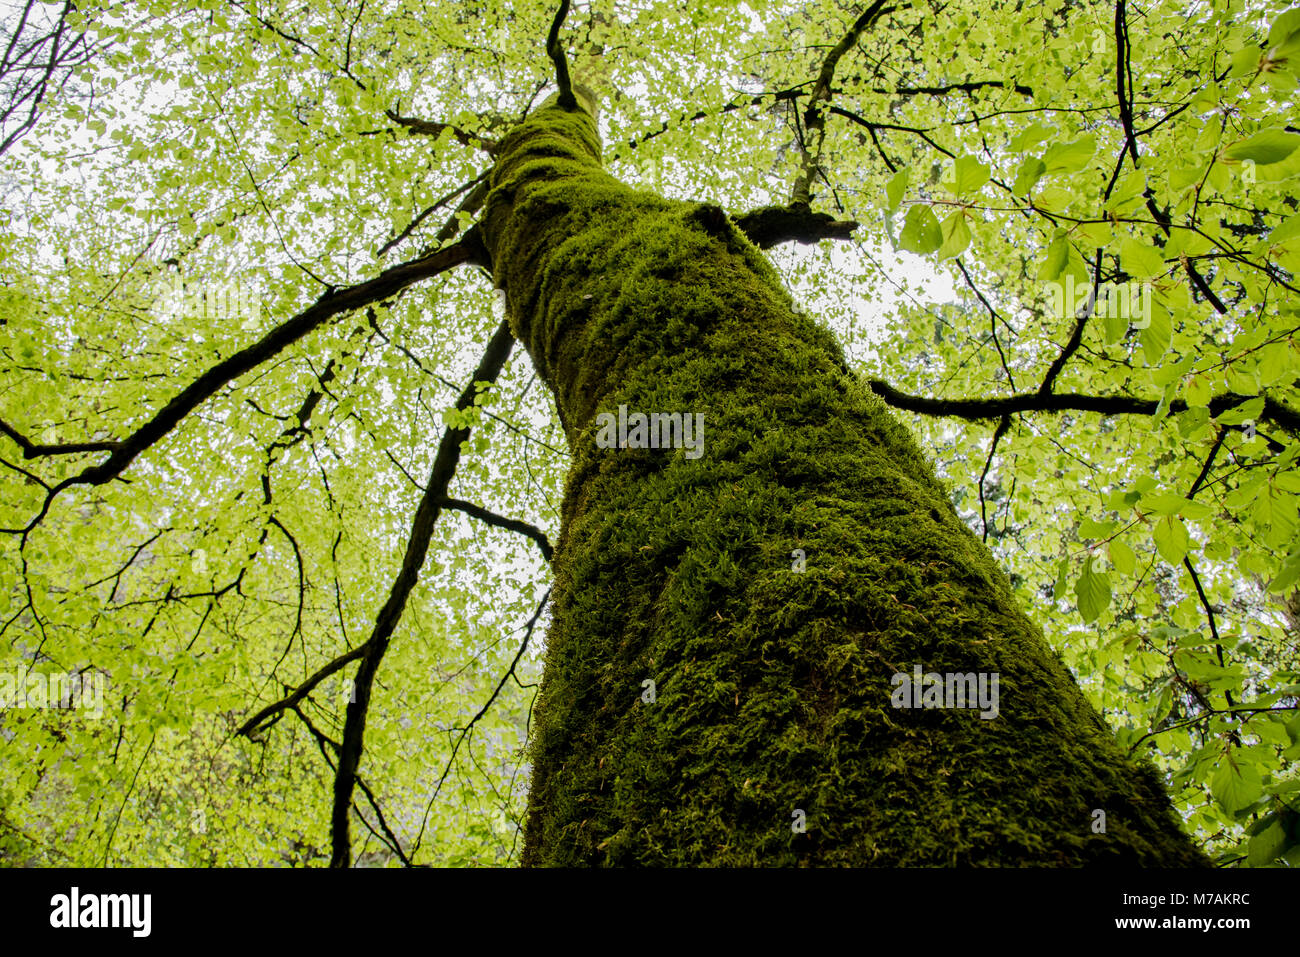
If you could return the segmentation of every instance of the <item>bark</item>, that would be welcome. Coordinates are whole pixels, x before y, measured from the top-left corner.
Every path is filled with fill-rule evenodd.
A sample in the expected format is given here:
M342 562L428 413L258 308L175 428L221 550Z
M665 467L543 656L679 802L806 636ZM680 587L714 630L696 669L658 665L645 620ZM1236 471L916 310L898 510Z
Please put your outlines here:
M831 334L797 310L763 255L719 209L631 190L602 171L595 123L581 105L569 111L551 104L515 128L500 144L481 230L513 329L553 394L573 455L554 560L555 589L542 686L536 709L524 862L531 865L1073 865L1102 862L1171 866L1206 864L1182 830L1152 767L1128 760L1040 631L1015 605L1007 579L959 517L911 436L848 368ZM924 672L999 674L999 713L985 720L976 709L893 708L894 674ZM703 413L703 449L600 448L596 415L631 412ZM1093 833L1096 808L1105 811L1106 833Z

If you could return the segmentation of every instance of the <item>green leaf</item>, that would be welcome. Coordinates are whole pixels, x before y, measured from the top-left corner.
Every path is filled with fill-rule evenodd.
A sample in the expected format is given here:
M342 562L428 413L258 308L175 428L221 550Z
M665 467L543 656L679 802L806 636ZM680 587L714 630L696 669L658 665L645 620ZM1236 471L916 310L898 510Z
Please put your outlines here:
M1271 231L1268 242L1272 245L1287 243L1300 237L1300 213L1289 217Z
M938 259L942 260L958 256L968 247L971 241L971 233L966 221L966 210L958 209L948 216L941 225L942 243L938 252Z
M1183 522L1177 515L1166 515L1157 520L1153 527L1152 534L1159 554L1172 565L1180 564L1188 552L1189 544L1189 535Z
M895 213L900 205L908 184L909 174L909 168L903 168L898 170L886 185L887 205L887 211L891 214Z
M1271 716L1261 720L1257 719L1250 722L1250 730L1259 736L1262 743L1283 747L1289 747L1291 742L1284 722ZM1258 700L1251 703L1259 707L1267 706ZM1295 780L1295 785L1300 788L1300 780Z
M1120 258L1125 271L1140 280L1164 274L1168 269L1161 251L1152 246L1129 237L1124 237L1120 244Z
M1068 209L1075 199L1075 194L1069 190L1058 186L1048 186L1039 190L1037 199L1033 202L1035 207L1059 212Z
M1079 537L1084 540L1105 538L1115 529L1117 524L1114 520L1104 521L1098 521L1091 518L1086 518L1081 521L1079 529Z
M1119 540L1112 540L1108 546L1108 551L1111 562L1118 573L1127 576L1134 573L1136 566L1136 556L1131 547Z
M1037 274L1037 279L1051 281L1057 279L1064 271L1069 261L1070 244L1063 232L1053 239L1049 245L1045 260Z
M1265 388L1285 383L1294 377L1293 370L1295 366L1296 354L1288 344L1274 343L1262 348L1258 371L1259 382Z
M1178 515L1189 504L1189 500L1182 496L1172 493L1157 493L1152 495L1144 496L1142 502L1144 510L1149 513L1161 516Z
M1103 317L1104 325L1104 342L1108 344L1116 343L1123 339L1129 327L1129 319L1125 318L1118 310L1106 310Z
M1269 825L1250 839L1248 844L1247 865L1251 867L1262 867L1275 861L1281 854L1287 843L1287 833L1278 820L1273 820Z
M1204 407L1190 407L1177 417L1178 427L1180 436L1185 439L1191 439L1200 434L1208 434L1211 428L1209 410Z
M1276 576L1269 583L1268 590L1274 594L1281 594L1289 590L1296 582L1300 582L1300 549L1289 554L1283 561Z
M1140 340L1146 361L1152 365L1156 364L1168 349L1172 339L1172 318L1167 310L1153 300L1150 318L1150 323L1140 331Z
M1226 158L1237 160L1250 160L1262 166L1283 161L1300 145L1300 134L1289 133L1280 128L1270 128L1261 131L1230 147L1223 153Z
M1228 77L1233 78L1240 78L1252 75L1258 71L1262 51L1257 47L1248 45L1234 53L1230 60L1230 67Z
M1257 421L1262 414L1265 404L1263 396L1259 396L1248 400L1226 410L1218 415L1214 421L1222 425L1240 425L1250 421Z
M1090 135L1068 143L1056 144L1048 148L1043 157L1048 174L1057 174L1077 172L1085 167L1095 152L1097 139Z
M1262 796L1262 784L1258 770L1252 763L1236 762L1229 755L1219 764L1210 781L1211 793L1223 808L1230 813L1234 813L1251 805Z
M1059 600L1063 598L1068 587L1068 579L1069 563L1068 559L1061 559L1058 565L1056 578L1053 587L1053 600Z
M1115 212L1119 212L1131 204L1136 205L1142 201L1147 182L1145 171L1138 170L1129 173L1119 179L1106 202L1105 209Z
M1024 152L1049 138L1052 134L1052 130L1040 124L1036 123L1014 136L1007 147L1013 152Z
M1075 593L1078 609L1084 622L1089 624L1095 621L1110 603L1112 595L1108 577L1104 572L1094 572L1092 558L1085 559L1083 570L1075 585Z
M1185 399L1189 406L1200 407L1207 406L1212 396L1212 388L1208 378L1201 375L1193 375L1187 382L1184 392Z
M1281 14L1272 22L1266 42L1267 47L1274 47L1287 43L1293 35L1300 31L1300 7L1292 7Z
M1022 197L1027 195L1038 181L1046 173L1047 168L1042 159L1034 156L1029 156L1022 161L1013 184L1012 191L1015 196Z
M1286 543L1294 528L1297 518L1297 500L1296 496L1277 489L1271 483L1264 486L1261 494L1257 495L1251 509L1251 516L1263 531L1265 541L1276 547Z
M939 248L943 240L939 222L928 205L918 202L909 208L900 238L900 248L923 255L933 252Z
M952 188L954 193L960 197L976 192L990 179L990 167L980 162L974 157L968 155L964 155L957 158L954 162L952 172Z

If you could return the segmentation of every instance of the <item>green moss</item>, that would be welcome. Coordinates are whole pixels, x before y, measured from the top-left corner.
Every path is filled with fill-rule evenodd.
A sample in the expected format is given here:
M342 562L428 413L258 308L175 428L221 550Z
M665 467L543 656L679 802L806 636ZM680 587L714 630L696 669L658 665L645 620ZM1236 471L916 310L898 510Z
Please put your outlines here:
M484 235L514 328L554 396L573 451L555 560L554 615L536 721L525 861L531 864L685 865L1204 864L1181 830L1153 773L1128 761L1034 624L1015 607L1006 578L959 518L911 437L852 374L830 333L796 311L767 260L713 207L669 201L627 188L604 173L591 116L547 107L516 128L503 142L484 219ZM990 721L969 710L895 710L890 677L916 664L935 672L998 672L1001 713ZM680 450L600 449L595 442L595 416L624 404L631 410L704 413L704 455L693 461ZM1106 810L1107 834L1091 833L1092 810ZM796 808L806 813L806 832L791 829ZM656 701L642 701L644 680L655 682ZM806 553L806 571L792 570L794 550Z

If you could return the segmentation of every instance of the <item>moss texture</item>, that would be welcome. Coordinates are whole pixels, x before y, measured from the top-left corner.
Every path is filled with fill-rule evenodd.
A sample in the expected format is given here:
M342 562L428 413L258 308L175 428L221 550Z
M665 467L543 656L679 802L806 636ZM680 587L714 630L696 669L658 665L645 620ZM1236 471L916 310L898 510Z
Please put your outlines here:
M675 202L631 189L604 173L593 118L548 105L503 140L482 225L513 327L555 398L573 453L554 565L556 582L544 677L536 714L524 863L535 865L1197 865L1207 863L1183 832L1152 769L1127 760L1038 628L1015 606L1006 577L958 517L911 436L849 370L832 335L796 310L769 263L716 206ZM998 672L1000 714L985 721L973 710L893 709L891 676L919 664L928 672ZM631 411L704 413L704 454L689 460L682 449L599 449L595 416L622 404ZM1106 834L1092 833L1093 809L1106 811Z

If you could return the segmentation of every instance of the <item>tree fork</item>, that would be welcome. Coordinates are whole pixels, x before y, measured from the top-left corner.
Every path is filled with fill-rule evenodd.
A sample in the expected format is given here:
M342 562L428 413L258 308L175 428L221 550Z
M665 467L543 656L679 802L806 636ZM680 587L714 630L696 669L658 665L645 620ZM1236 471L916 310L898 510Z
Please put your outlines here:
M555 591L535 727L523 863L530 865L1204 865L1206 861L1182 830L1153 768L1127 758L1038 628L1015 604L1008 581L977 537L963 525L916 443L869 387L850 372L832 335L795 309L772 267L733 223L702 204L671 201L626 187L601 170L598 136L586 102L566 111L552 100L501 139L481 228L512 327L554 397L572 452L554 561ZM703 450L598 447L596 416L622 406L631 412L703 414ZM961 708L895 708L893 676L922 672L999 675L997 716Z

